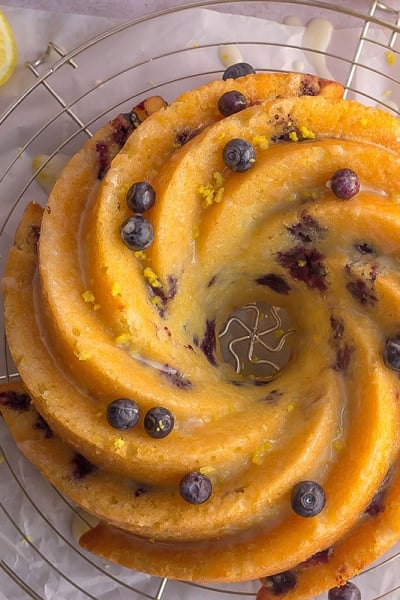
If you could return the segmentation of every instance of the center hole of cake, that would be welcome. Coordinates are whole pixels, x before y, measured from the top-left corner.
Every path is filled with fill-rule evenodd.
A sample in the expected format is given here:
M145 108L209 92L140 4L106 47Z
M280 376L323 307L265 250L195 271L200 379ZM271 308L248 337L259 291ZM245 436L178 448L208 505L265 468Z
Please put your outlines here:
M251 303L235 310L230 314L219 334L220 347L224 360L234 367L235 371L245 379L259 383L268 382L275 378L289 361L291 356L294 339L296 333L288 313L281 307L268 305L263 303Z

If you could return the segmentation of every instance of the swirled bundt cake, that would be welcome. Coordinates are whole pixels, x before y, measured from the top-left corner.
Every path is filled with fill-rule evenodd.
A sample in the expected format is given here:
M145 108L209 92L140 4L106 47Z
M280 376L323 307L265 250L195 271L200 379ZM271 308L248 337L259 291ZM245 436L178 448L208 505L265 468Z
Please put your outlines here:
M21 450L62 493L99 518L101 523L81 537L81 546L108 559L148 573L186 580L221 582L263 578L258 600L280 597L300 600L343 584L400 538L398 493L400 329L398 257L400 253L400 122L389 114L341 98L341 85L298 74L247 74L234 78L231 70L224 78L182 94L168 106L155 97L105 126L69 162L57 182L44 209L29 204L20 225L2 280L8 343L22 381L2 388L0 407ZM268 306L285 312L292 326L287 362L272 378L253 377L227 363L219 338L231 314L247 305ZM278 348L286 334L277 326L271 328Z

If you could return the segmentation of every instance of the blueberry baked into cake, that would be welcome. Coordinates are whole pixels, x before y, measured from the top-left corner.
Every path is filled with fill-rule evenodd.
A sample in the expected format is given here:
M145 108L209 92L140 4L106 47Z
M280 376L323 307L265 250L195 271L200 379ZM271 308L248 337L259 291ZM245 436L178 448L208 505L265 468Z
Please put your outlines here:
M128 114L121 114L95 134L70 161L55 184L45 207L29 204L18 229L2 280L7 340L22 381L1 387L0 409L20 449L63 494L101 520L79 539L82 547L118 564L159 576L198 582L234 582L260 578L259 600L280 597L303 600L329 589L329 599L360 598L357 587L349 580L400 538L399 470L400 372L400 121L386 113L342 98L343 86L306 74L255 74L248 64L230 66L222 78L186 92L168 105L159 97L148 98ZM271 380L255 380L226 363L218 339L229 315L248 303L261 303L286 310L295 331L287 364Z

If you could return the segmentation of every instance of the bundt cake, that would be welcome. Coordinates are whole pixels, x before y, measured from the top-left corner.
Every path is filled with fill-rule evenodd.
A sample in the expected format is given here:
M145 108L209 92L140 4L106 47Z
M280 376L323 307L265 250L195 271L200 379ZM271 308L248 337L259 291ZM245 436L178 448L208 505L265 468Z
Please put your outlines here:
M156 96L104 126L68 163L55 185L44 209L33 203L25 210L2 280L7 340L22 381L3 385L0 398L2 412L20 449L62 493L100 519L100 524L81 536L82 547L123 565L155 575L200 582L232 582L261 578L260 600L278 597L301 600L345 583L389 547L400 538L399 471L400 280L397 261L400 253L400 121L380 110L342 99L342 85L301 74L255 74L246 63L227 70L223 78L184 93L167 106ZM255 377L227 362L220 339L228 318L239 308L250 305L276 307L288 316L291 329L288 361L271 377ZM280 327L271 327L277 348L286 334Z

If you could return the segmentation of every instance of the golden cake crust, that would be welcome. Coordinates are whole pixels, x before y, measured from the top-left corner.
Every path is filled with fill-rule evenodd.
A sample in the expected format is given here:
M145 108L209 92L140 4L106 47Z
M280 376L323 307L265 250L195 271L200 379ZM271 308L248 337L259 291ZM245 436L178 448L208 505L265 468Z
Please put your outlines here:
M284 571L293 573L295 584L286 597L301 599L346 580L398 539L396 503L399 414L399 382L397 368L384 362L385 343L398 337L400 283L396 268L400 239L397 231L400 182L400 124L388 114L337 98L341 87L308 76L258 75L213 83L183 94L169 106L157 109L133 131L132 119L122 115L96 134L69 163L54 188L44 212L30 204L18 230L3 279L6 323L10 349L33 404L19 416L25 438L21 437L7 400L2 409L22 450L62 492L103 521L80 539L82 546L121 564L158 575L197 581L235 581L266 576L258 600L274 597L272 575ZM258 386L225 364L216 338L232 310L249 302L261 302L286 309L297 332L289 362L274 381ZM154 242L143 252L133 252L121 242L120 226L131 213L125 202L128 189L137 181L151 182L157 201L146 215L155 229ZM322 483L327 503L318 515L305 519L289 506L293 486L306 479ZM107 419L108 405L116 398L134 398L141 410L138 425L129 430L116 430ZM231 171L222 158L226 142L239 138L255 146L255 160L244 173ZM193 506L178 493L182 477L195 471L213 484L208 501ZM161 440L150 436L144 425L144 413L155 406L166 406L176 419L173 431ZM338 200L330 181L336 170L353 168L364 188L349 200ZM245 94L249 107L223 118L216 107L222 93L236 88ZM30 443L29 432L37 411L46 421L52 436ZM77 451L87 468L83 477L74 477ZM384 510L371 509L381 488L385 491ZM374 529L375 547L357 548ZM25 332L32 331L32 344L26 353Z

